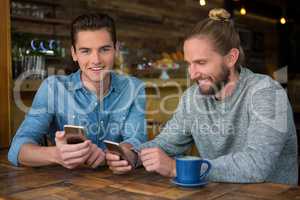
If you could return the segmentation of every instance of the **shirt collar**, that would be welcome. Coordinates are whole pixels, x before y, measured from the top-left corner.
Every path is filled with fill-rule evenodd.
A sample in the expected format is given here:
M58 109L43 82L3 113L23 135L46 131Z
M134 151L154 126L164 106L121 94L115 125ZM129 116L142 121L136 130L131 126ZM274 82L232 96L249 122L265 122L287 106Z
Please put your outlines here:
M83 84L80 77L81 73L80 69L79 71L78 69L73 75L71 79L72 84L73 88L73 90L77 90L83 88L84 88Z
M81 70L79 70L75 72L72 77L71 80L73 86L72 87L73 90L85 89L85 88L81 79ZM109 92L116 91L116 92L120 92L120 81L116 73L114 72L110 72L111 80Z

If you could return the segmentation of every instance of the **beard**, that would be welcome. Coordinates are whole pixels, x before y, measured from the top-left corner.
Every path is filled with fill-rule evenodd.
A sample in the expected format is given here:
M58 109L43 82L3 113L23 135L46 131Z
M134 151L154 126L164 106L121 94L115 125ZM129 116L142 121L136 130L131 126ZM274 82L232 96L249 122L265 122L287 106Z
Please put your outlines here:
M209 77L201 78L197 80L198 84L200 93L204 95L214 95L220 91L229 81L229 77L230 73L228 69L223 65L221 67L221 73L214 77ZM212 84L207 86L199 84L198 80L199 81L203 80L205 79L209 79L209 80Z

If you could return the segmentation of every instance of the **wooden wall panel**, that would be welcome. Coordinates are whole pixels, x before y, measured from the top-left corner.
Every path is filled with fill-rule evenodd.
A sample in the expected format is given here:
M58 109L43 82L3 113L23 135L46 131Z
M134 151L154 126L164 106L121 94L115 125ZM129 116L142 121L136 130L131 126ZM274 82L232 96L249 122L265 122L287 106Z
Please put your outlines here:
M10 114L11 92L10 94L11 82L11 58L10 35L10 15L9 0L0 0L0 14L1 12L0 22L1 26L0 27L0 148L8 147L9 143L11 126Z

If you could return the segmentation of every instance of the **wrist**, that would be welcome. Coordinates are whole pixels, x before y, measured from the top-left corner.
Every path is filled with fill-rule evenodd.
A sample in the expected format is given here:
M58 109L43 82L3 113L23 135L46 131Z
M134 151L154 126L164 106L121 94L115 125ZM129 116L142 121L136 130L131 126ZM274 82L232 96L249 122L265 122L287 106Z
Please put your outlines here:
M49 158L51 163L56 164L61 164L61 161L58 148L56 147L58 146L55 146L51 147L46 147L49 148L50 154L49 153L50 157Z

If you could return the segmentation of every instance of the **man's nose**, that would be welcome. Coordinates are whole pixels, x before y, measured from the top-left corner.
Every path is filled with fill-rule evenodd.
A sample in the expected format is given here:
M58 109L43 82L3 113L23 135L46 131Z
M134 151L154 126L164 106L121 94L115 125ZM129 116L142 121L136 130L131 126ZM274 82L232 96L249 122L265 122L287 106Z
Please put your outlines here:
M193 80L197 78L198 76L199 78L200 73L196 66L192 64L191 64L188 69L190 76L191 79Z
M99 53L96 52L92 54L92 62L93 64L97 64L101 63L101 55L100 57Z

